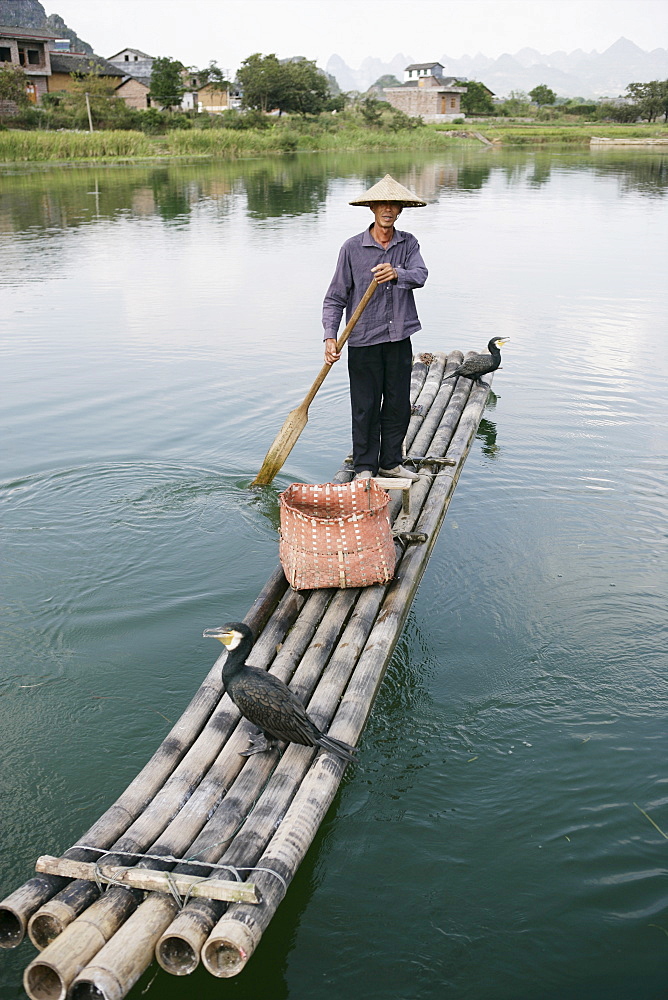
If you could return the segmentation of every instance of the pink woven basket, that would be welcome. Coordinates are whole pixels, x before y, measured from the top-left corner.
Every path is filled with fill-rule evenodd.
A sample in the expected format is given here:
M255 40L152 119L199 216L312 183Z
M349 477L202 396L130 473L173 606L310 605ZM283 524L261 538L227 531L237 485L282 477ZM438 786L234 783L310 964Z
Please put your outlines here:
M395 551L389 519L386 510L390 496L372 480L365 479L343 484L313 485L294 483L280 495L280 559L287 579L292 589L345 588L367 586L392 580L395 567Z

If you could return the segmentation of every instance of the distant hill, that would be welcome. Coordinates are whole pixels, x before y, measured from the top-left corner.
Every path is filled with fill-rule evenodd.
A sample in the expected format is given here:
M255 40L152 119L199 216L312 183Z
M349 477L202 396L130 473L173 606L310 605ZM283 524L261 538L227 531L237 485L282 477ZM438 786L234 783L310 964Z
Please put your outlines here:
M69 38L72 44L73 51L85 53L90 55L94 54L92 46L78 37L75 32L68 27L60 15L56 14L47 16L44 8L38 0L0 0L0 24L10 27L34 28L52 32L60 38Z
M547 55L530 48L523 48L513 55L506 53L495 59L479 54L456 59L445 55L435 57L444 65L444 75L479 80L500 97L507 96L513 90L527 92L539 84L546 84L561 97L616 97L624 92L628 83L668 79L668 50L662 47L646 52L627 39L621 38L602 53L594 51L587 53L580 49L571 52L557 51ZM393 74L402 81L404 68L412 62L434 58L433 52L420 52L418 56L398 54L388 64L368 56L357 70L352 69L337 55L330 56L326 69L336 78L343 91L357 90L364 93L381 75Z

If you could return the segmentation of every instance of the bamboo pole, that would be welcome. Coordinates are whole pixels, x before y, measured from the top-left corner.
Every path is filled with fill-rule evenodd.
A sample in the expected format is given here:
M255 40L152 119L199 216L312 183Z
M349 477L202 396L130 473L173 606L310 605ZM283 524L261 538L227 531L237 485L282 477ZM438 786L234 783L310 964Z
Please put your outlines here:
M426 456L430 450L429 446L448 406L454 389L453 381L443 379L435 394L433 402L421 425L413 436L410 451L413 456ZM453 352L448 356L442 375L454 370L463 359L461 352Z
M428 370L428 366L423 359L423 355L418 355L413 361L411 373L410 394L410 399L411 405L415 404L424 383Z
M362 732L379 686L427 563L483 411L487 391L476 386L472 390L448 450L458 463L436 477L415 527L428 535L426 545L409 547L401 561L396 578L389 588L330 731L337 738L355 743ZM319 758L301 785L282 823L258 865L278 872L284 880L285 885L259 871L253 878L262 896L262 903L252 909L242 903L231 906L215 927L202 950L202 961L212 974L223 978L238 974L251 956L307 850L338 788L343 771L343 762L325 755Z
M446 355L441 352L434 354L426 375L425 380L414 407L405 436L404 444L406 451L410 449L415 435L420 427L424 422L426 416L432 405L440 386L446 361Z
M185 710L150 759L121 795L64 855L75 860L95 860L95 856L77 846L83 844L103 849L110 847L148 805L182 759L213 713L222 693L222 680L219 666L215 663ZM59 876L39 875L29 880L0 902L0 948L16 948L24 938L30 916L67 885L67 880ZM280 565L269 579L251 607L245 619L257 633L261 631L288 587ZM56 913L47 916L45 925L55 919L57 924L63 915L56 904Z

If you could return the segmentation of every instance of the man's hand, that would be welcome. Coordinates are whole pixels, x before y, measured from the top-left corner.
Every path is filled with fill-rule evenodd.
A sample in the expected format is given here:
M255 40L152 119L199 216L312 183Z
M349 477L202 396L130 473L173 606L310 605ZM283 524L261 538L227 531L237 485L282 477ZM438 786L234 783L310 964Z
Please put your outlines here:
M337 343L336 338L325 339L325 363L331 365L340 359L341 355L336 349Z
M390 263L386 262L375 266L371 270L372 273L375 279L379 284L394 280L398 278L398 273Z

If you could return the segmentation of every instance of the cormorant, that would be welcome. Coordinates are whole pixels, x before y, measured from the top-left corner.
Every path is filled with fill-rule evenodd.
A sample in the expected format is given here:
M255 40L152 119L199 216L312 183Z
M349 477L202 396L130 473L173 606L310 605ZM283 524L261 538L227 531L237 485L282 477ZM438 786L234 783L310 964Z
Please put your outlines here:
M510 339L495 337L490 340L487 346L489 354L477 354L467 359L445 378L453 378L459 376L470 379L485 388L490 388L489 384L482 381L482 376L490 373L499 368L501 360L500 346Z
M226 646L228 654L223 666L222 676L226 691L244 716L261 729L263 735L251 740L251 746L241 754L247 756L270 749L278 739L307 746L319 746L332 752L347 761L354 761L357 748L322 733L308 715L302 703L283 681L264 670L247 665L246 661L254 642L252 630L244 623L230 623L217 628L206 629L202 635L218 639Z

